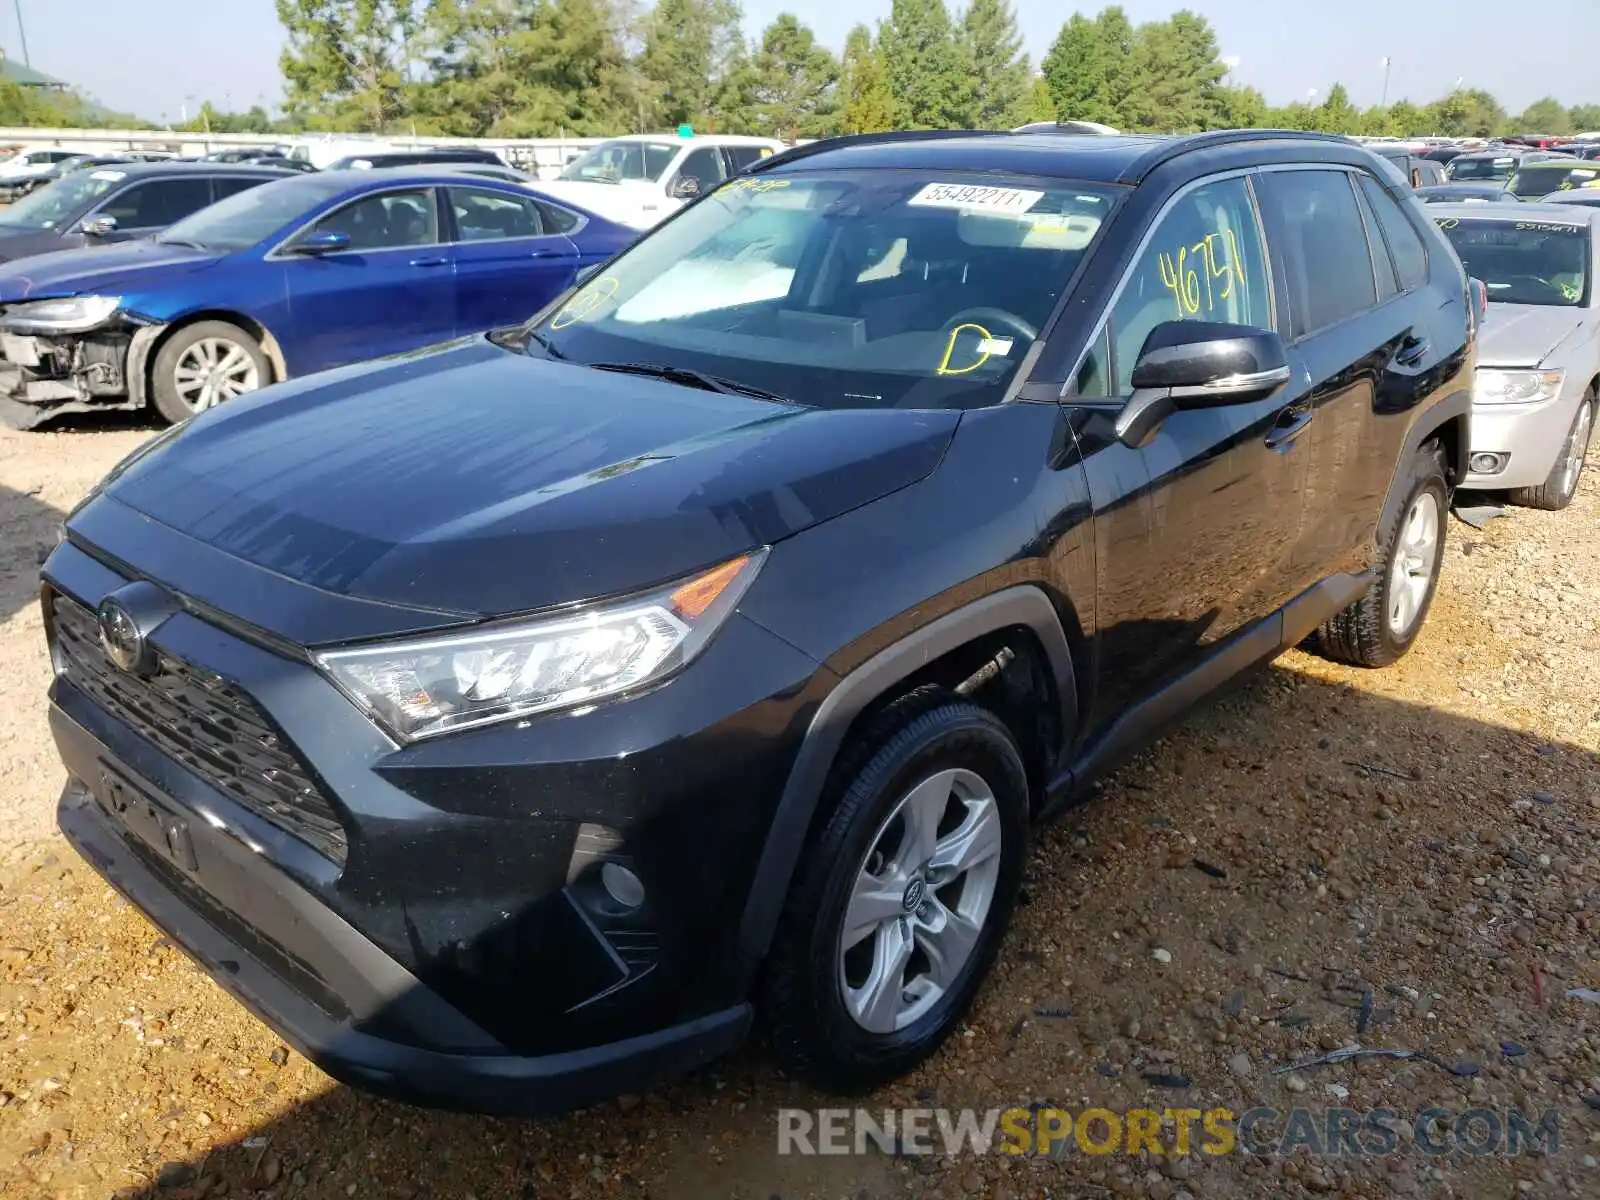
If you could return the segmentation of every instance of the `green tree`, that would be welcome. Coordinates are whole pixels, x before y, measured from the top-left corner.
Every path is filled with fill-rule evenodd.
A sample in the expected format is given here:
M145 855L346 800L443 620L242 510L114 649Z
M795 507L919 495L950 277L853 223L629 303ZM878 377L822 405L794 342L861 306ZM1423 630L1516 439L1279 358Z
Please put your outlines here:
M1022 52L1023 42L1017 28L1015 12L1009 0L969 0L956 33L961 68L967 77L967 107L961 123L976 129L1009 129L1028 119L1032 81L1028 56Z
M454 135L518 137L601 134L625 128L632 108L627 63L615 13L608 0L438 0L430 20L434 48L431 78L419 88L414 103L420 127Z
M858 24L850 32L846 40L839 88L840 104L839 130L845 133L877 132L894 128L897 118L897 109L881 52L874 44L871 32L865 24Z
M826 48L818 44L812 30L791 13L781 13L763 32L760 48L754 59L754 131L791 139L802 136L814 137L835 131L838 126L840 64Z
M1569 117L1574 130L1578 132L1593 132L1600 131L1600 104L1581 104L1571 108Z
M1407 100L1402 99L1389 106L1387 113L1387 127L1383 134L1396 137L1428 133L1426 112Z
M1190 132L1210 127L1216 120L1218 105L1217 94L1227 67L1220 61L1215 35L1207 20L1188 10L1179 10L1166 22L1151 22L1140 27L1135 34L1132 60L1133 82L1121 104L1122 118L1118 125L1141 130Z
M880 26L878 42L897 109L897 123L912 129L960 127L966 106L967 82L960 68L960 58L944 0L893 0L889 19Z
M1117 5L1102 10L1092 21L1076 12L1062 27L1041 65L1059 120L1090 120L1119 127L1129 119L1128 102L1134 87L1134 31L1123 10Z
M1030 86L1028 100L1027 122L1056 121L1057 117L1054 100L1047 81L1042 73L1033 77Z
M325 127L382 132L403 115L406 76L424 28L423 12L418 0L276 0L276 12L288 38L280 57L289 110Z
M1348 92L1342 83L1334 82L1324 101L1318 108L1317 129L1322 132L1342 134L1357 134L1361 115L1350 100Z
M1552 97L1545 97L1530 106L1513 121L1519 132L1564 135L1574 132L1573 120L1568 110Z
M1253 87L1238 85L1226 85L1217 88L1214 97L1213 119L1215 128L1234 129L1261 127L1268 123L1269 107L1263 95Z
M684 122L703 125L713 120L718 110L727 107L729 86L742 82L732 77L743 64L746 48L740 28L742 13L737 0L660 0L644 21L643 47L636 64L645 91L644 104L652 125L673 127Z

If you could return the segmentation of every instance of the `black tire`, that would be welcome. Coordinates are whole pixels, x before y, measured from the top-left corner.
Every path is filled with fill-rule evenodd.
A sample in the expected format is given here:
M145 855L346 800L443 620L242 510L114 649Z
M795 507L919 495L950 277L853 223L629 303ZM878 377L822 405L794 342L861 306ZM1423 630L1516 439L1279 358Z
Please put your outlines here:
M760 1008L776 1058L793 1073L833 1092L860 1093L904 1074L932 1053L966 1013L990 969L1011 916L1025 860L1029 826L1028 784L1021 755L1009 731L995 715L940 688L920 688L886 708L847 748L837 764L824 803L830 805L823 823L810 839L782 916L761 987ZM846 1007L840 968L842 927L850 894L870 850L899 801L920 781L950 768L974 772L992 792L1002 837L989 909L968 957L941 996L920 1017L892 1033L873 1033L859 1024ZM946 884L931 890L946 899Z
M156 412L170 424L181 423L200 411L179 394L176 372L185 355L197 344L208 341L232 343L243 351L255 373L256 389L273 381L271 366L259 343L247 331L227 322L206 319L180 328L162 343L153 363L150 394Z
M1368 667L1383 667L1394 663L1407 652L1425 623L1443 563L1449 498L1446 455L1437 441L1430 441L1417 450L1398 485L1403 488L1403 499L1380 532L1379 575L1362 598L1324 623L1317 632L1317 648L1323 656L1339 662ZM1432 494L1436 505L1437 539L1425 594L1402 632L1393 628L1389 620L1396 559L1402 552L1401 534L1410 513L1425 493Z
M1575 496L1593 431L1596 401L1592 391L1580 405L1557 459L1544 483L1536 487L1514 489L1509 494L1509 500L1516 505L1549 511L1558 511L1567 507ZM1570 455L1577 453L1577 469L1569 474L1567 469ZM1582 446L1574 445L1581 438Z

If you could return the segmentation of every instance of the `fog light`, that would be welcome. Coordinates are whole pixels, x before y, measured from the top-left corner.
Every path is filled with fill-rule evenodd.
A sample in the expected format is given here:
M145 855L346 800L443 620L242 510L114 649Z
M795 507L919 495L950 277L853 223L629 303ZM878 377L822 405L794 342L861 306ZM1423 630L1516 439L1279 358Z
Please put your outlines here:
M607 862L602 865L600 872L601 883L610 897L618 904L630 909L639 907L643 903L645 896L644 885L635 873L626 867L613 862Z
M1499 474L1505 469L1509 456L1501 453L1479 452L1471 455L1469 461L1469 468L1472 473L1478 475L1490 475Z

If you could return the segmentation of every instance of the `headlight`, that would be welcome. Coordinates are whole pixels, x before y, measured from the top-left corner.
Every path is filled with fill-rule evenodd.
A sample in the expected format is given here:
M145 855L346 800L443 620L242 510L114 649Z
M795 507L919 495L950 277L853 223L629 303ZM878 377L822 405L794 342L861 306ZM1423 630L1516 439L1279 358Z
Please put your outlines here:
M1552 400L1559 395L1564 375L1563 371L1510 370L1478 369L1475 376L1473 400L1477 403L1493 404L1528 403Z
M315 654L316 663L350 699L403 742L521 716L592 703L663 679L693 659L731 612L758 572L766 553L763 549L734 559L695 576L649 593L484 630L421 640Z
M14 332L26 334L55 334L85 332L103 323L118 309L122 299L112 296L76 296L23 303L10 307L0 319L0 326Z

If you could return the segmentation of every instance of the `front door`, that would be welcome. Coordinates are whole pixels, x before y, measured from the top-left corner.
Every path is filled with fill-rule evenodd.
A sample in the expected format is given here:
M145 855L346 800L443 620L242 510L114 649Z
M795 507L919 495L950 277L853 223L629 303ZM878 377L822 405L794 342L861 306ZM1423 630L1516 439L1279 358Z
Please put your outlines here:
M337 252L311 255L293 253L293 243L278 254L284 258L292 330L284 340L289 374L297 375L414 349L454 336L456 311L453 250L442 238L434 188L423 187L372 193L327 214L302 234L335 230L350 238L348 247Z
M1293 569L1293 551L1302 517L1300 489L1305 475L1303 371L1297 363L1293 382L1262 398L1211 408L1176 411L1143 446L1132 447L1105 436L1080 439L1095 517L1097 690L1087 726L1091 736L1127 707L1154 693L1199 663L1220 641L1280 606L1306 585ZM1078 373L1075 389L1084 405L1113 412L1132 393L1131 376L1146 338L1156 326L1174 320L1214 321L1276 329L1278 321L1268 261L1251 190L1242 176L1204 183L1180 195L1163 213L1122 285L1105 327ZM1090 421L1083 430L1105 429L1110 422Z
M545 213L533 197L495 189L466 186L446 189L453 226L456 293L456 328L461 335L524 321L573 281L579 260L577 246L560 232L546 228Z

